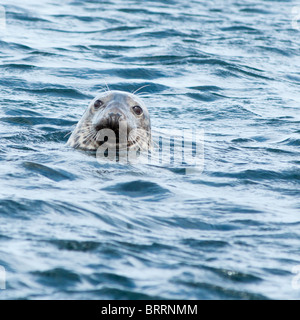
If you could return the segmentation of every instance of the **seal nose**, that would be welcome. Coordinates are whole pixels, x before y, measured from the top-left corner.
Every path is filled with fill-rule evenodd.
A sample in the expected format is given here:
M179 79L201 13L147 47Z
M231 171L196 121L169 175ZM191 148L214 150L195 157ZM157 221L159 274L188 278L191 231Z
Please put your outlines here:
M119 129L119 123L122 116L120 113L116 113L110 112L108 115L108 127L114 131L117 132Z
M109 116L109 120L110 120L112 124L117 123L119 122L122 116L120 113L115 113L111 112L107 115Z
M119 129L120 121L122 120L123 116L120 112L109 112L106 117L102 118L102 120L96 125L95 129L98 131L100 131L102 129L110 129L116 132L120 130Z

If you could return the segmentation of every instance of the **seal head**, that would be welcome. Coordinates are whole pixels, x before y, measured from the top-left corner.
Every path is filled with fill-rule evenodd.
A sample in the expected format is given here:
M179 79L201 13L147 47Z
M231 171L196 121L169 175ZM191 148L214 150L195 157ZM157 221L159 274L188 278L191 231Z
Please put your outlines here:
M94 98L78 123L74 131L68 140L67 145L81 150L96 151L105 141L109 145L122 149L139 148L142 152L152 148L151 125L150 116L148 110L142 100L133 94L120 91L110 91L99 95Z

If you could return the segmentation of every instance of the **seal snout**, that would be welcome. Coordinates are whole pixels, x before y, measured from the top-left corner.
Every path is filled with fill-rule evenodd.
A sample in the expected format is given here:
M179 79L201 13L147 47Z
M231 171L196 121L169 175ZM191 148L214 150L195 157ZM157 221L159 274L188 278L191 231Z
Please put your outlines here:
M94 127L97 132L103 129L110 129L117 133L125 126L123 125L127 126L127 118L125 112L123 112L122 106L116 105L114 105L109 107L105 110L104 114L102 113L94 125Z
M96 131L99 131L103 129L110 129L116 132L119 130L119 124L124 118L124 116L120 113L116 113L111 112L108 114L99 121L95 126Z

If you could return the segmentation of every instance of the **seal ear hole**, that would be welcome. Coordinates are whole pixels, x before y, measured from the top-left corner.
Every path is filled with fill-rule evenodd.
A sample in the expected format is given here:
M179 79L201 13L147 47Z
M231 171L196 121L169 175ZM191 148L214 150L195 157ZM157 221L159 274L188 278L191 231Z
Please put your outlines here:
M98 100L95 101L94 106L95 109L98 109L104 105L103 101L102 101L98 99Z
M135 114L139 116L143 114L143 110L140 106L136 105L137 106L133 106L132 109Z

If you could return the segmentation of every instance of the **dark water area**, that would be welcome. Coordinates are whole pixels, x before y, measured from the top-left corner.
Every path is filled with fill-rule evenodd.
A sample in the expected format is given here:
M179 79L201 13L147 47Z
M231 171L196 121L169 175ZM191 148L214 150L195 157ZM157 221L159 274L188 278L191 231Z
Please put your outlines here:
M0 290L0 299L300 299L300 290L295 287L294 268L300 265L300 108L299 87L300 83L299 56L300 34L293 13L298 1L245 1L239 0L215 1L150 1L12 0L1 2L6 12L6 30L0 30L0 262L6 271L6 290ZM108 85L110 89L132 92L145 85L141 92L151 115L154 130L170 132L192 128L203 129L205 133L205 163L203 172L186 175L180 168L145 165L125 165L109 162L100 164L96 158L65 146L68 136L94 96Z

